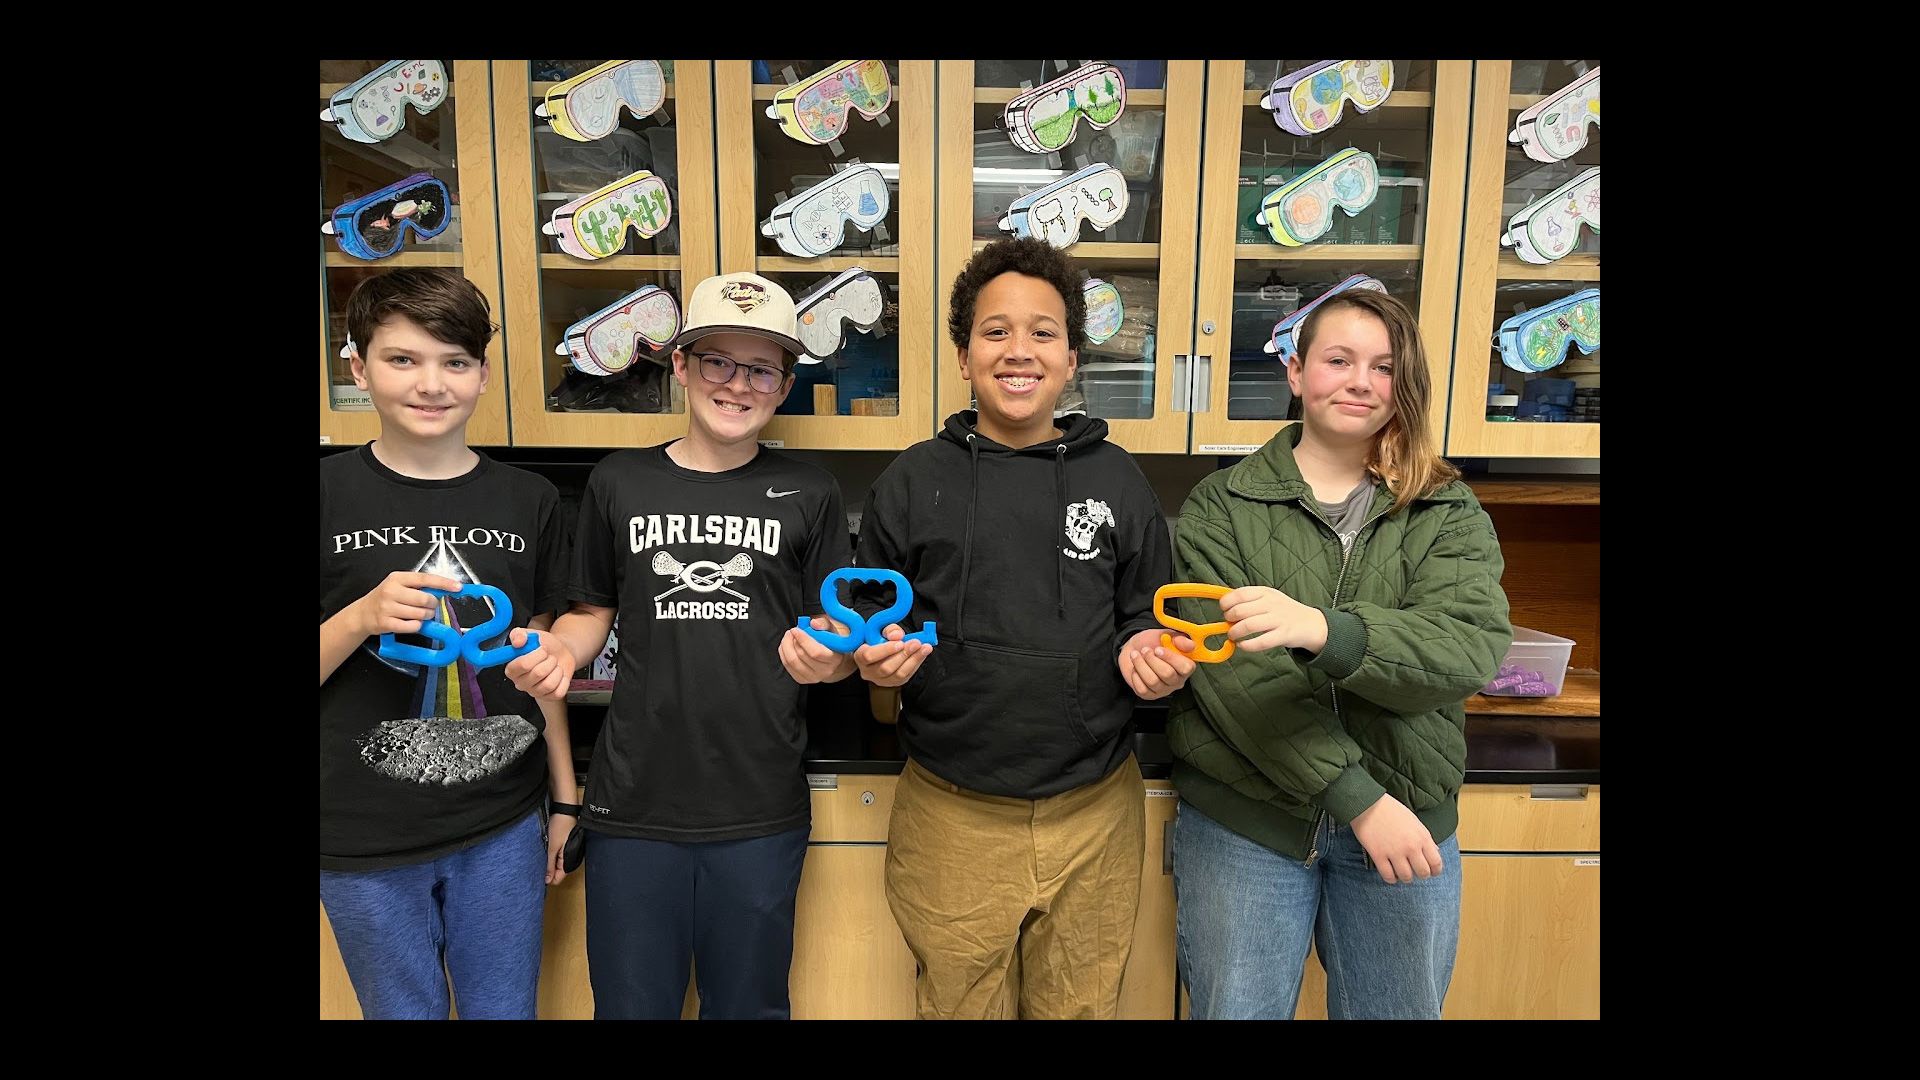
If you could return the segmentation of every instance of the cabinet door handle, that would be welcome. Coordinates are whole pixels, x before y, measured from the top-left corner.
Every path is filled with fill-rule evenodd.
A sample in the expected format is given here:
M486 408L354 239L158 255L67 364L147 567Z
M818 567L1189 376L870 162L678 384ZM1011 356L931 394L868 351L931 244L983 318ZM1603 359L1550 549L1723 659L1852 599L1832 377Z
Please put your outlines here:
M1530 786L1529 797L1534 800L1547 801L1584 801L1587 797L1588 789L1587 785L1557 784L1535 784Z
M1171 409L1175 412L1190 412L1191 368L1188 354L1174 354L1174 373L1172 390L1173 398Z

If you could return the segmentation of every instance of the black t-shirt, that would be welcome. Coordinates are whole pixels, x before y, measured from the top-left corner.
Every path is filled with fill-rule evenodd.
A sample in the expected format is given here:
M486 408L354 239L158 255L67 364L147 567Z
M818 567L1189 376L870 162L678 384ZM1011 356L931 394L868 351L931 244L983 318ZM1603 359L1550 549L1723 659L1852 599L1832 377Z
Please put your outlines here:
M808 824L811 807L802 766L805 745L804 692L778 660L779 638L802 616L820 613L819 585L828 573L850 563L849 535L837 480L824 470L763 448L749 464L720 474L691 471L674 464L662 446L610 453L590 475L576 534L571 599L619 610L620 662L611 704L588 770L584 825L617 836L674 841L721 841L770 835Z
M513 823L541 800L546 786L545 721L536 703L506 680L503 664L477 671L463 659L436 668L380 658L378 635L366 639L320 688L320 850L323 870L372 870L425 861L476 842ZM512 627L564 607L565 546L556 487L540 476L480 458L472 472L450 480L420 480L396 474L364 447L320 461L320 614L322 623L365 595L393 571L417 571L499 587L513 604ZM494 615L487 599L453 594L440 607L439 620L463 629L478 627ZM423 636L399 635L399 642L432 647ZM505 643L505 631L482 644Z

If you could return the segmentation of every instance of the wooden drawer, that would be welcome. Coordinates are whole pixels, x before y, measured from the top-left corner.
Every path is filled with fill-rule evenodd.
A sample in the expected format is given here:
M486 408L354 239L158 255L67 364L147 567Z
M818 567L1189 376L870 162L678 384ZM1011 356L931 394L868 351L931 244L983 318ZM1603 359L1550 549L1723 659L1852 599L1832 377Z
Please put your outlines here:
M1495 785L1469 784L1460 793L1459 845L1463 852L1527 852L1531 851L1600 852L1600 785Z
M812 821L811 842L885 842L898 776L882 774L810 774L810 781L817 782L824 776L837 784L832 790L814 786L812 793Z

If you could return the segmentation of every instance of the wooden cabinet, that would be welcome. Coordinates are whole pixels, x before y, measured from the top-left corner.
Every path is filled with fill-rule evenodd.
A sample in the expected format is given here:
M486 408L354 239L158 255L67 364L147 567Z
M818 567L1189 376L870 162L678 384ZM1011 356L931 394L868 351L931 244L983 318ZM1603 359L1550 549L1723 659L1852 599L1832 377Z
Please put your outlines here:
M1145 780L1145 844L1139 905L1130 960L1122 981L1119 1019L1172 1019L1175 1006L1177 981L1175 923L1176 910L1171 861L1172 827L1179 807L1177 793L1169 781Z

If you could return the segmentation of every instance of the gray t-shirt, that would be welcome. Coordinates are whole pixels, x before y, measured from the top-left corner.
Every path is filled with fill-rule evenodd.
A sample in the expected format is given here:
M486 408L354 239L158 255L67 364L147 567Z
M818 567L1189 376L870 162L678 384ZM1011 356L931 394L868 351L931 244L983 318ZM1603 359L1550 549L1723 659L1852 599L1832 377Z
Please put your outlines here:
M1350 552L1353 541L1364 523L1373 498L1375 482L1370 476L1362 480L1341 502L1330 503L1314 499L1322 515L1341 539L1344 552Z

